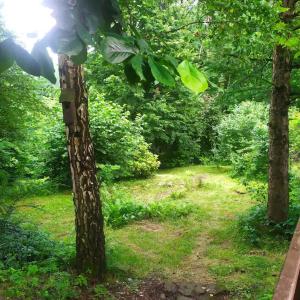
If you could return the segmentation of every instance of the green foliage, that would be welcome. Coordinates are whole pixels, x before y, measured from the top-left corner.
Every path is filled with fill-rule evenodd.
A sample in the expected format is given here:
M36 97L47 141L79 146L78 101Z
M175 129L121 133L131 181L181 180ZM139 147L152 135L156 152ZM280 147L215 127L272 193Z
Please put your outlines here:
M291 203L289 210L289 217L286 221L279 223L275 223L269 220L267 216L267 209L266 205L262 204L257 205L250 209L247 213L240 217L240 221L239 225L244 234L247 241L257 246L261 245L267 237L273 238L277 236L290 240L293 235L300 216L299 211L300 211L300 207L299 203Z
M133 122L129 120L129 114L122 109L119 105L107 103L103 100L95 99L92 102L90 113L90 123L95 149L96 162L103 164L110 164L120 166L117 178L142 177L147 177L153 174L159 167L159 163L156 156L149 151L149 145L145 142L143 137L141 134L141 128L138 122ZM97 95L90 94L92 97Z
M44 149L43 154L42 152L43 158L42 175L48 177L56 184L63 188L71 187L71 180L69 162L67 150L65 130L64 129L64 125L56 118L57 122L51 126L48 127L45 132L47 142Z
M0 75L0 200L1 206L4 199L13 198L17 199L23 194L28 195L29 190L35 193L40 189L45 189L41 186L47 185L45 181L43 183L36 181L38 172L38 152L44 139L40 138L39 127L43 118L47 111L47 106L44 101L47 96L49 96L48 87L43 81L38 80L34 80L25 75L19 68L13 67ZM29 176L31 180L27 180Z
M117 63L121 63L134 54L136 54L138 50L132 43L130 44L129 40L124 38L120 37L109 36L102 41L102 46L103 56L105 59L107 61L114 64Z
M9 299L74 299L79 295L80 289L87 285L87 279L82 275L76 276L67 271L74 256L74 247L50 239L48 235L39 231L35 228L27 228L16 223L4 219L0 219L0 296Z
M268 158L268 129L267 125L268 119L268 106L261 103L251 102L243 102L234 108L231 113L223 117L216 129L217 136L215 149L214 151L216 159L224 163L231 164L233 167L233 175L235 176L244 178L244 180L249 180L253 179L258 180L266 180L267 176Z
M70 247L69 251L71 251L68 255L66 251L68 249L63 244L50 240L48 235L45 234L32 229L24 229L17 224L0 218L0 259L4 267L19 268L31 263L49 260L56 260L62 263L66 262L72 253L73 250Z
M28 179L19 179L15 181L13 185L2 189L0 192L0 197L1 199L15 202L23 198L31 196L36 196L49 195L53 193L57 192L58 188L56 184L52 183L54 182L48 178L44 178L36 179L32 178Z
M82 286L80 284L80 278L66 271L60 271L56 262L51 261L47 261L41 264L30 264L20 269L11 268L5 269L0 269L0 287L5 286L6 288L2 294L8 299L41 299L45 300L56 299L62 300L71 299L76 299L79 297Z
M10 142L0 139L0 186L2 189L9 184L10 184L19 176L24 172L24 159L20 150L16 145Z
M292 111L290 115L289 128L290 126L290 133L289 137L290 141L290 155L293 160L298 161L299 161L300 157L300 113L297 111Z
M195 95L191 95L187 90L179 86L175 89L163 88L159 86L150 89L148 93L138 88L134 89L129 86L125 79L125 77L118 65L106 65L100 70L96 68L103 63L103 59L97 54L93 54L90 58L87 68L87 78L93 88L99 92L106 101L121 104L126 110L130 112L129 119L134 120L139 119L142 129L142 133L152 152L158 155L163 167L171 167L184 165L199 162L199 158L210 150L212 141L212 125L217 123L218 118L218 113L210 100L206 102L200 97Z
M199 93L203 92L208 88L208 84L206 79L204 75L198 70L189 62L185 60L179 65L177 69L179 73L184 84L194 92Z
M147 219L168 220L168 219L175 220L185 217L196 211L198 209L194 205L187 203L178 203L175 201L183 196L178 197L178 194L171 195L169 198L162 201L145 204L135 201L129 194L118 188L110 187L109 188L102 186L102 194L104 213L106 224L114 228L121 227L133 222Z
M101 42L101 47L104 59L113 64L125 62L125 74L130 84L138 83L139 81L144 82L148 80L150 85L155 80L158 82L170 87L175 87L176 82L173 76L179 74L185 86L196 93L204 92L208 87L207 81L204 75L194 66L186 60L181 63L177 69L177 60L167 55L164 59L159 59L155 58L148 44L143 40L135 40L134 38L114 35L115 36L109 36ZM144 76L143 71L150 68L152 76Z
M239 226L243 231L247 240L252 243L259 246L263 243L265 238L270 237L279 236L285 239L291 239L293 235L300 216L300 181L299 172L291 172L290 177L290 197L289 216L286 221L276 224L268 219L266 202L267 196L267 183L251 183L248 185L248 189L252 194L253 198L258 201L258 204L253 207L240 217Z
M160 64L155 60L153 58L149 57L148 61L154 78L159 82L160 82L166 85L167 86L174 87L175 85L175 81L170 72L166 67Z
M123 178L148 177L152 175L159 167L159 162L156 155L151 154L148 145L141 134L142 130L138 122L129 121L129 114L116 104L107 103L103 100L95 98L99 96L95 91L91 91L90 118L90 124L94 145L96 161L100 169L100 175L101 179L110 181ZM68 156L66 146L66 140L63 124L58 121L47 129L46 133L48 137L46 145L46 149L43 154L44 160L43 175L46 176L63 187L71 185L71 179L69 171Z

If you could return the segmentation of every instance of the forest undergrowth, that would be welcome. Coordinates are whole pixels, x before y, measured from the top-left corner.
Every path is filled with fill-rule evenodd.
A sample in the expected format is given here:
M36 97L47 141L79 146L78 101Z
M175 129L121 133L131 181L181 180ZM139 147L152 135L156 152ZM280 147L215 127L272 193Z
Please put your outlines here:
M248 217L247 211L257 203L243 186L229 176L230 168L213 166L192 166L161 171L150 179L123 181L114 184L102 186L102 196L106 226L108 269L107 281L103 284L90 283L85 275L74 275L72 269L72 260L74 256L74 214L71 193L67 192L44 196L28 198L18 202L12 221L19 222L20 228L11 233L9 223L3 224L7 231L7 240L0 244L11 248L0 253L6 253L0 270L1 293L10 299L54 299L76 299L88 294L89 299L114 299L115 294L113 286L117 281L134 292L138 291L141 281L153 277L178 282L215 283L230 292L230 299L270 299L289 243L280 236L275 239L270 236L253 243L245 226L244 214Z

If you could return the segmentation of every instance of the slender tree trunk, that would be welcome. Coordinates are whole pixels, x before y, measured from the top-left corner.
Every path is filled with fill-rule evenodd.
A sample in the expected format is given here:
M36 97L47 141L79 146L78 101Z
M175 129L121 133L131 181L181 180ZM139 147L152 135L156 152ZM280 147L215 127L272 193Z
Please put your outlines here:
M279 222L286 220L288 216L289 196L288 170L289 152L289 137L288 114L290 91L290 54L288 49L279 45L275 47L273 58L273 88L270 106L269 133L270 142L269 153L269 182L268 205L268 216L272 221Z
M76 243L76 261L78 271L91 271L92 275L99 278L105 269L105 241L103 227L103 218L99 190L99 185L96 176L96 169L94 151L89 129L88 103L87 93L83 79L82 67L74 65L70 59L64 55L59 55L59 67L61 91L61 100L63 108L67 139L70 165L73 187L73 193L75 209Z

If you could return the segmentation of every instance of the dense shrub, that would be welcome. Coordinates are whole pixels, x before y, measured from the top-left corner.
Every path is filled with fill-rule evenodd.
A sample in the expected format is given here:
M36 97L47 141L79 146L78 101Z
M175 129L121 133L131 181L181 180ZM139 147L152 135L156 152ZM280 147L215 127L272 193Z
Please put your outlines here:
M277 235L289 240L294 233L294 231L300 216L300 178L299 174L295 172L291 172L290 177L290 197L289 216L286 221L276 224L269 220L267 216L267 184L254 182L249 185L248 188L252 195L259 203L253 207L240 217L239 225L248 240L252 243L258 245L262 242L265 237Z
M223 117L216 129L217 135L216 143L214 151L216 160L226 164L231 164L233 167L233 175L237 177L242 177L247 180L255 179L256 180L266 180L267 176L268 156L268 129L267 125L268 121L268 106L262 103L251 102L246 101L235 107L231 113Z
M2 218L0 221L0 296L9 299L74 299L78 294L82 275L76 276L68 272L73 260L75 250L73 245L68 245L50 239L48 235L39 231L35 228L25 228L19 224Z
M143 134L145 138L152 145L151 150L158 155L163 167L173 167L186 165L192 163L198 163L202 152L202 140L203 136L208 135L204 131L206 117L201 114L204 109L203 100L199 97L192 96L185 93L179 89L178 91L166 92L162 91L153 99L140 99L138 107L138 112L142 117Z
M103 62L103 57L97 53L91 53L87 65L87 76L89 84L102 94L105 100L113 103L117 103L126 108L130 113L130 119L135 120L138 116L142 120L141 125L143 129L142 133L147 143L151 144L151 151L159 156L162 167L175 167L200 162L199 158L211 150L212 128L216 123L217 117L220 114L213 108L212 102L199 96L194 95L181 85L177 85L176 89L158 85L150 87L145 90L137 86L131 88L125 77L123 70L117 65L108 65Z
M0 189L10 184L20 176L24 171L24 158L21 153L18 147L14 144L10 142L0 138Z
M61 261L61 262L71 256L71 248L69 249L70 253L67 255L67 246L50 239L49 236L34 229L25 229L13 222L4 219L0 219L0 260L5 267L21 267L30 263L43 261L49 259L56 259Z
M119 171L114 173L117 178L144 177L147 177L153 174L159 167L159 163L156 155L153 155L149 150L149 146L145 141L142 135L140 124L129 120L129 112L124 112L120 105L108 103L103 100L97 99L94 98L91 105L90 114L90 123L93 140L95 147L95 154L97 163L119 166ZM91 97L97 97L95 92L91 93Z
M300 112L296 111L292 111L290 114L290 120L289 124L290 128L290 155L293 160L298 161L299 161L300 157Z
M32 144L36 142L30 139L34 132L35 128L39 126L39 120L42 114L46 111L46 107L43 96L39 94L38 90L42 91L45 86L45 81L34 79L26 74L15 65L8 70L0 74L0 199L4 189L6 190L10 187L14 185L15 180L26 177L30 171L27 167L28 162L32 153ZM0 36L4 38L10 34L4 32L1 22L0 21Z
M69 162L67 149L65 132L63 123L58 119L57 122L48 128L45 132L47 136L47 141L43 155L44 161L44 165L42 175L49 178L61 187L71 187L71 180Z
M247 241L253 244L258 245L267 237L277 236L276 235L288 240L292 238L298 221L300 213L300 203L291 203L289 210L289 216L288 220L280 223L275 223L268 219L267 214L267 206L264 204L260 204L253 207L242 216L240 217L239 224L240 227L244 233Z
M141 129L138 123L128 120L128 113L123 110L118 104L109 104L102 100L96 99L96 93L91 91L90 116L90 125L93 138L96 159L99 169L101 179L110 181L114 179L140 177L147 177L153 174L159 168L159 162L156 156L149 151L149 146L145 141L141 133ZM61 121L57 120L55 124L47 130L48 140L46 144L44 171L44 176L47 176L58 183L63 186L70 186L71 182L65 137L64 126Z

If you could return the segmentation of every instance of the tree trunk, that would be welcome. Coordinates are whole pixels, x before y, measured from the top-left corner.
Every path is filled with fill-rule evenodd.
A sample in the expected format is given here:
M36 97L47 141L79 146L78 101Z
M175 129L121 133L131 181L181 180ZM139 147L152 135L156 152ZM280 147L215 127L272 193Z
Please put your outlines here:
M289 126L288 113L290 97L291 57L289 48L278 45L274 48L273 61L273 85L272 96L270 106L269 131L270 146L269 147L269 179L268 202L268 215L269 219L277 223L287 220L288 216L289 202L289 182L288 178L289 152ZM294 11L297 0L282 0L282 6L290 9L280 15L281 21L289 25L295 16Z
M96 175L96 168L94 150L90 134L88 112L88 102L87 93L83 79L83 71L81 66L74 65L70 59L64 55L59 55L59 66L61 93L61 100L63 108L67 139L70 165L73 187L73 197L75 208L76 246L76 261L78 272L90 271L93 276L100 277L103 273L105 269L105 241L103 228L104 226L99 190L99 186Z
M270 106L269 131L270 144L269 149L269 181L268 204L268 218L277 223L286 220L288 216L289 198L288 166L289 156L289 130L288 113L290 93L290 78L291 72L290 55L290 51L278 44L275 48L273 58L273 85L272 96Z

